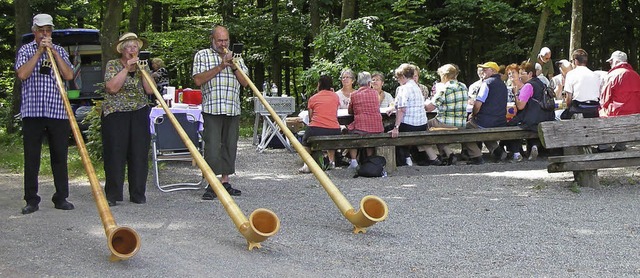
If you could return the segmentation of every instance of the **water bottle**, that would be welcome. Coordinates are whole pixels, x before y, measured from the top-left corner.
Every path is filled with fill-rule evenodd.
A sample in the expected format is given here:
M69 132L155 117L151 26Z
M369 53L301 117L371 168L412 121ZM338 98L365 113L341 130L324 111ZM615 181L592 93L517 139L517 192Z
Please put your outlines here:
M274 97L278 96L278 89L275 83L274 83L271 88L271 96Z
M267 97L265 96L267 96L268 88L269 88L268 86L268 82L266 81L264 81L263 86L263 96Z

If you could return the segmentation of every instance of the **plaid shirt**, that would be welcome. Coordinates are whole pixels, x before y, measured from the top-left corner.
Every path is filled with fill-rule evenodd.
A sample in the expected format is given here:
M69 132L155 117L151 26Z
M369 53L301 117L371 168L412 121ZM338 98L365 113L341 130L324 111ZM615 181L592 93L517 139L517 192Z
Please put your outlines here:
M467 115L466 108L468 101L468 90L466 85L455 80L445 83L442 90L438 88L433 98L433 103L438 109L437 117L442 123L458 127L466 127Z
M60 92L57 86L57 82L52 68L49 74L41 74L39 71L44 60L48 59L48 55L43 54L38 61L32 73L27 79L22 81L22 86L21 115L23 118L30 117L42 117L56 119L68 119ZM17 53L15 68L16 71L35 55L38 47L35 40L22 46ZM69 59L68 53L61 47L57 45L53 45L54 51L58 52L68 66L73 67Z
M235 76L231 67L225 67L222 71L213 78L202 85L201 88L203 97L202 106L203 112L208 114L219 115L237 116L241 114L240 101L240 83ZM192 71L194 75L210 70L222 63L221 57L210 48L198 51L194 58ZM241 70L247 74L248 70L241 58L235 58Z
M409 125L416 126L426 125L427 121L426 112L424 108L424 97L421 90L413 80L409 80L403 85L398 87L396 97L396 108L406 108L406 111L401 122Z
M364 86L366 87L361 87L355 92L351 94L351 100L349 106L350 111L353 111L354 120L348 127L349 130L357 130L372 133L380 133L384 131L380 109L378 94L374 89Z

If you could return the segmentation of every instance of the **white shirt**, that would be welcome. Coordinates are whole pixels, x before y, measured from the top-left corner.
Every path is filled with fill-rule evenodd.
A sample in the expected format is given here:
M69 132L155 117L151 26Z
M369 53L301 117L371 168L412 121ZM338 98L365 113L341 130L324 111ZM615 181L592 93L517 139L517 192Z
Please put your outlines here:
M564 91L572 93L572 100L576 100L581 102L590 101L595 101L599 100L599 95L601 80L599 76L585 66L578 66L567 73L565 81Z

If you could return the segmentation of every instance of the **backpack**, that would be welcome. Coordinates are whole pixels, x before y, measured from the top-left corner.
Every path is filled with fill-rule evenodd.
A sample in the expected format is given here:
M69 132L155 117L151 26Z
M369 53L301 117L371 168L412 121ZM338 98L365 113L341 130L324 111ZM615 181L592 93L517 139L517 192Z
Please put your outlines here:
M555 93L553 89L549 86L544 85L544 88L541 101L532 97L531 99L532 99L538 103L543 110L550 111L554 111L556 106L555 105Z
M381 156L374 156L376 155L365 158L361 163L358 168L357 173L354 177L362 176L363 177L382 177L386 175L384 168L386 164L386 159Z

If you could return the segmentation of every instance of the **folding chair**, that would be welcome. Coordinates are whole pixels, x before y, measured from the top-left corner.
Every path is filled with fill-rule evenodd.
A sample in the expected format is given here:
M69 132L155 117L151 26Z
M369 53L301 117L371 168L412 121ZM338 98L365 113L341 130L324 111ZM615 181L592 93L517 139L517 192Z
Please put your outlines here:
M175 128L169 119L162 116L158 116L153 121L155 132L152 136L152 144L154 175L154 180L157 187L163 192L168 192L180 190L189 190L204 189L206 185L203 176L198 183L180 183L161 185L159 179L159 175L158 162L163 161L192 161L193 159L190 153L178 134ZM203 144L199 138L199 130L200 124L193 116L186 113L175 113L174 115L191 141L202 155L204 149Z

